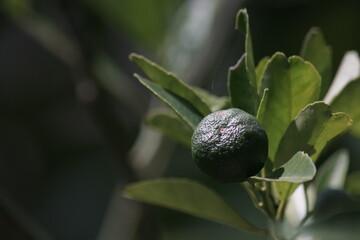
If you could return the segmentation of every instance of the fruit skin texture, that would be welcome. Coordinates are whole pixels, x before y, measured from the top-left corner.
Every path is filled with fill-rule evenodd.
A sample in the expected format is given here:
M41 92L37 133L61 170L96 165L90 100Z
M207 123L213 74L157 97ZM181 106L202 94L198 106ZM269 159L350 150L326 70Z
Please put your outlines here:
M233 108L212 113L205 117L199 124L193 134L192 139L192 156L194 161L198 168L211 177L221 182L227 183L230 182L241 182L246 181L249 177L257 174L263 167L267 158L268 152L268 139L265 131L259 122L251 115L239 109Z

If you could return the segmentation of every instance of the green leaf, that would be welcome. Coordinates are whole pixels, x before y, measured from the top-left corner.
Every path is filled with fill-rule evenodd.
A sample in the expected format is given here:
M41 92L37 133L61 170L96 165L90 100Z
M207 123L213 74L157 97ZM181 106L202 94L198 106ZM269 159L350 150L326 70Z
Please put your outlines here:
M311 28L307 34L305 38L301 52L301 56L307 61L311 62L317 70L322 77L321 86L320 98L322 99L325 95L330 85L332 78L332 52L330 47L326 43L322 33L319 28Z
M172 113L165 110L160 110L162 111L157 110L152 112L147 116L146 123L150 126L159 131L165 135L170 137L182 144L188 147L192 146L191 145L191 139L193 131L182 121L176 116Z
M342 91L337 97L335 97L331 104L332 109L336 111L342 111L347 113L353 119L354 123L351 129L351 133L356 136L360 138L360 110L359 106L360 98L360 77L358 77L358 78L350 82Z
M339 239L354 240L358 240L360 233L360 213L359 209L354 209L353 211L349 212L340 213L330 218L320 222L316 222L305 227L301 229L301 233L299 239L303 236L309 237L310 235L314 239L339 240Z
M240 30L241 32L245 34L245 63L246 69L250 83L254 88L255 90L257 89L256 82L255 66L253 52L251 36L250 31L249 21L249 17L246 9L240 9L236 17L236 29Z
M360 196L360 171L359 170L349 173L346 179L345 186L346 191L350 193L352 195Z
M228 75L228 90L230 98L231 103L233 107L241 109L249 113L250 114L255 115L257 106L257 95L254 86L252 86L246 66L245 60L247 54L244 54L239 60L236 65L229 68Z
M209 105L212 112L215 112L220 110L229 108L231 107L229 99L227 96L220 97L212 94L207 91L204 89L196 87L193 87L193 89L201 99Z
M263 58L262 58L256 67L256 79L257 93L260 94L260 88L262 84L262 79L264 78L263 73L264 75L265 70L270 59L269 57L265 57Z
M181 98L164 89L157 84L145 79L139 75L135 74L133 75L156 96L162 101L175 111L175 112L191 129L195 130L198 124L202 119L202 117L200 113L184 100Z
M314 181L316 193L318 194L328 189L337 189L342 190L344 187L347 174L349 165L349 154L347 150L341 149L336 152L328 159L326 161L319 169L318 173Z
M174 179L165 179L146 181L129 185L125 190L125 197L132 199L136 199L140 201L165 207L169 208L214 221L236 227L246 231L257 233L260 231L242 217L221 198L213 191L207 187L197 182L183 179Z
M280 182L297 183L301 183L312 180L316 173L316 168L310 157L306 153L302 152L298 152L287 162L279 168L274 171L265 177L260 177L254 176L250 178L253 180L265 181L272 182Z
M199 97L191 87L184 82L179 79L174 75L148 59L143 56L136 54L132 53L129 57L131 61L132 61L148 76L150 80L159 85L163 88L182 98L186 100L191 104L204 116L205 116L211 113L209 106Z
M317 102L310 104L303 109L290 124L281 140L275 157L274 166L276 168L284 164L292 156L299 151L303 151L309 154L312 159L315 162L326 144L334 138L345 131L351 124L351 119L344 113L332 113L329 106L322 102Z
M310 63L305 61L299 57L295 56L286 59L285 55L281 53L277 53L272 56L267 65L262 82L261 92L267 87L269 91L265 108L261 122L267 133L269 140L269 158L274 161L276 151L282 137L290 123L294 119L298 112L308 104L317 100L319 96L320 90L321 79L315 68Z
M267 104L268 94L269 89L267 88L265 88L263 92L263 95L261 100L259 106L257 114L257 116L256 116L259 122L263 122L264 120L264 116Z
M324 102L330 105L334 99L336 97L340 94L349 83L355 79L360 77L360 58L357 51L348 51L344 56L342 60L339 68L333 81L332 82L330 87L324 98Z

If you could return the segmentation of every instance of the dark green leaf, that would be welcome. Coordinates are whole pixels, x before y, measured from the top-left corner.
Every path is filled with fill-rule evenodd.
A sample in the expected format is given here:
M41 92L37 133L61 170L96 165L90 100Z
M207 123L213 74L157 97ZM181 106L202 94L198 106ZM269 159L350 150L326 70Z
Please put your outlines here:
M316 161L321 152L327 143L337 136L345 131L351 124L351 119L344 113L332 113L329 106L322 102L317 102L310 104L303 109L291 123L287 129L279 144L274 163L274 167L276 168L284 164L292 156L299 151L303 151L309 154L313 161Z
M349 173L346 179L345 186L346 191L353 195L360 196L360 171L359 170Z
M147 116L146 123L150 126L156 129L161 132L165 135L170 137L188 147L192 146L191 145L191 139L193 131L182 121L176 116L165 110L160 111L156 111L152 112Z
M322 77L321 86L320 98L322 99L325 95L330 85L332 78L332 52L330 46L328 46L324 39L323 35L319 28L312 28L307 34L305 38L301 52L301 56L307 61L311 62L317 70Z
M300 58L295 56L288 59L281 53L276 53L270 60L263 76L261 91L268 87L269 91L265 108L261 121L267 133L269 140L269 157L273 162L275 158L275 154L281 139L287 128L298 112L308 104L318 99L320 91L321 78L314 67L309 63Z
M255 91L257 89L256 82L255 66L253 52L251 36L249 24L249 17L246 9L242 9L237 13L236 20L236 28L245 34L245 63L246 69L248 76L247 78L250 80L250 84L254 87Z
M195 130L198 124L202 119L202 117L200 113L184 100L181 98L164 89L158 85L136 74L133 75L146 87L156 96L162 101L175 111L175 112L191 129Z
M360 77L350 82L341 92L331 103L331 106L334 111L339 111L346 112L354 121L353 127L351 129L351 133L355 135L356 136L360 137L360 109L359 105L360 101Z
M191 87L184 82L179 79L174 75L148 59L143 56L134 53L129 56L130 60L134 62L149 78L151 80L155 83L161 86L161 87L186 100L191 104L204 116L205 116L211 113L209 106L197 95Z
M249 79L249 75L247 71L246 66L245 60L247 54L244 54L239 60L236 65L229 68L228 75L228 90L230 98L231 103L233 107L241 109L249 113L249 114L256 115L257 101L258 101L255 87L252 86L251 79Z
M180 179L161 179L159 180L146 181L129 185L125 190L125 197L142 201L143 202L154 204L180 211L196 216L215 221L232 226L237 227L243 230L251 232L259 232L259 230L243 218L220 197L213 191L207 187L195 181Z
M287 162L279 168L274 171L265 177L259 177L255 176L250 179L256 180L272 182L280 182L297 183L301 183L312 180L314 177L316 172L316 168L310 157L306 153L302 152L298 152Z

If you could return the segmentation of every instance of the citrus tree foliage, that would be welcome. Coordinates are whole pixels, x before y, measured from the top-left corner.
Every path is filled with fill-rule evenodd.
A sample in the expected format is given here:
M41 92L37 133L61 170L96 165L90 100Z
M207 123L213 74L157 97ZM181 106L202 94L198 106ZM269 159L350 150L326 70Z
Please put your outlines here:
M173 113L166 110L156 110L148 115L147 124L184 145L190 148L192 134L202 119L213 112L233 108L241 109L258 121L266 131L269 144L267 159L260 172L252 176L248 176L242 184L255 204L274 224L280 225L286 222L286 206L290 212L293 193L301 188L306 199L307 209L304 221L298 223L297 230L291 233L293 237L307 231L311 233L323 230L324 223L317 225L316 220L312 226L306 220L312 217L314 203L320 191L313 191L315 197L309 200L307 194L320 186L325 187L336 174L337 169L324 168L317 177L315 164L323 149L335 138L348 130L356 136L360 136L360 109L357 105L360 101L360 63L358 55L351 52L352 58L348 61L349 55L345 57L338 73L333 81L331 48L327 45L320 30L316 28L311 29L306 36L299 56L287 56L283 53L278 52L264 58L255 65L249 23L249 17L245 9L240 9L236 19L236 29L245 34L245 52L234 65L230 67L226 78L228 89L228 96L216 96L202 89L189 85L176 76L140 54L131 54L129 59L140 68L144 75L134 74L135 78L171 109ZM192 180L180 179L162 179L134 183L125 188L125 197L169 208L236 227L249 232L265 235L271 238L282 237L287 238L286 233L273 228L261 229L243 217L223 200L219 195L204 185ZM339 168L343 177L346 172L346 168ZM343 71L351 63L350 73ZM359 221L359 215L355 213L351 215ZM333 160L335 165L347 166ZM340 85L334 93L332 89ZM339 221L332 218L330 222ZM311 181L316 177L316 181Z

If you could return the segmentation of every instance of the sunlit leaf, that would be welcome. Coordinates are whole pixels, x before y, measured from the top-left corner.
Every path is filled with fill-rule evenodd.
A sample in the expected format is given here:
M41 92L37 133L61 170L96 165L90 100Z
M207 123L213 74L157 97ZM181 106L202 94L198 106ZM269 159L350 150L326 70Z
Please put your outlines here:
M260 93L260 88L262 84L262 82L261 82L264 77L263 75L267 66L268 63L270 59L269 57L265 57L263 58L262 58L256 67L256 81L257 91L259 95Z
M246 68L246 54L244 54L239 60L236 65L229 68L228 75L228 90L230 98L231 103L233 107L241 109L247 112L252 115L256 115L257 101L258 101L255 87L252 84L248 72Z
M237 227L243 230L251 232L259 232L259 230L243 218L220 197L213 191L207 187L195 181L180 179L161 179L159 180L145 181L128 185L125 190L125 197L132 199L169 208L207 219L215 221L232 226Z
M331 106L334 111L341 111L347 113L354 121L354 123L351 129L351 133L358 137L360 137L360 109L359 105L360 99L360 77L358 77L358 78L348 83L348 85L335 97L331 103Z
M325 97L324 98L324 102L331 105L335 97L338 96L349 83L360 76L360 58L357 52L355 51L348 51L343 58L339 68L333 81Z
M301 183L312 180L314 177L316 172L316 168L314 164L309 156L303 152L298 152L287 162L279 168L274 171L265 177L259 177L255 176L250 179L256 180L272 182L280 182L297 183Z
M164 89L158 85L140 76L141 75L134 74L135 77L146 87L156 96L162 101L175 111L175 112L190 128L194 130L202 119L201 114L192 106L184 100L168 91Z
M261 122L267 133L269 140L269 157L273 162L275 158L275 154L282 137L290 123L296 116L300 110L308 104L317 100L319 96L320 90L321 79L315 68L309 63L300 58L295 56L288 59L281 53L276 53L269 61L266 68L262 82L261 92L267 87L269 91L265 108Z
M157 110L152 112L147 116L146 123L150 126L156 129L165 135L170 137L184 145L190 148L191 144L191 139L193 131L182 121L176 116L167 111L163 110L161 111Z
M191 104L204 116L205 116L211 113L209 106L197 95L191 87L184 82L179 79L173 74L167 71L155 63L151 61L143 56L134 53L129 56L130 60L134 62L149 78L150 80L159 85L163 88L182 98L186 100Z
M303 151L309 154L313 161L316 161L321 152L328 142L346 130L351 125L352 121L346 113L332 113L329 106L322 102L316 102L311 104L310 104L303 109L290 124L281 140L275 157L274 166L276 168L284 164L292 156L299 151Z
M310 29L305 38L301 52L301 56L307 61L311 62L317 70L322 77L321 86L320 98L322 99L325 95L330 85L332 78L332 52L330 47L326 43L322 33L319 28L314 27Z

